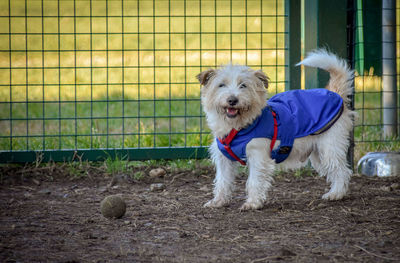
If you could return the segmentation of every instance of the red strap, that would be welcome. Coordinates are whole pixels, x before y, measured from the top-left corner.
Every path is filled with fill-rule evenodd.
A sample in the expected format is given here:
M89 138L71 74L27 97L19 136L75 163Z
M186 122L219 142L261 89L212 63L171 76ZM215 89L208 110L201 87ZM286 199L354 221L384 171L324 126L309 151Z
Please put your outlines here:
M231 157L232 157L241 164L244 165L246 165L246 162L240 159L231 149L229 145L224 145L225 150L228 152Z
M232 129L228 135L223 139L218 138L218 139L222 145L223 144L225 149L231 157L232 157L241 164L246 166L246 162L240 159L232 150L230 146L230 144L238 132L236 129Z
M242 165L246 165L246 162L240 159L232 150L230 146L231 141L232 141L237 134L239 132L235 129L232 129L226 138L222 139L218 138L222 145L223 144L225 149L231 157L232 157ZM278 130L278 125L275 112L271 110L272 116L273 114L274 126L274 132L270 145L270 151L272 151L276 142L277 138Z
M232 129L228 135L223 139L219 139L222 144L226 145L230 145L230 144L236 135L237 135L238 131L236 129Z
M274 147L275 143L277 139L278 129L278 125L276 117L276 113L275 112L271 110L272 116L273 114L274 126L274 132L273 136L271 140L270 147L270 151L272 151Z

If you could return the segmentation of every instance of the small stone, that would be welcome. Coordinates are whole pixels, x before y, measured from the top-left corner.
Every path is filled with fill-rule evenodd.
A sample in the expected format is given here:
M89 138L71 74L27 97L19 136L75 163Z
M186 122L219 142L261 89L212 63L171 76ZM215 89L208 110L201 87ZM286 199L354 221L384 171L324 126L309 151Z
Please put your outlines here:
M49 195L51 194L51 190L49 189L43 189L37 192L40 194L47 195Z
M184 232L181 232L179 235L180 238L185 238L189 236L188 233Z
M108 191L108 188L106 187L100 187L99 190L100 193L104 193Z
M390 184L392 185L390 186L392 190L396 190L400 188L400 184L398 183L392 183L394 184Z
M199 190L201 191L208 192L209 190L210 189L206 186L202 186Z
M28 199L30 199L32 196L32 194L28 192L25 192L23 196Z
M157 169L153 169L149 172L149 176L152 178L157 178L162 177L166 175L166 171L162 168L155 168Z
M391 187L389 186L382 186L380 189L383 191L389 192L392 191Z
M33 179L32 178L32 182L38 186L40 186L41 182L39 180Z
M130 221L126 220L124 222L125 225L129 225L130 223Z
M105 217L110 218L119 218L123 216L125 214L126 210L126 204L120 195L111 195L104 198L100 205L101 205L101 212Z
M150 187L150 191L152 192L161 191L165 189L166 188L164 184L162 183L153 183L155 184L151 184Z
M280 250L282 256L286 257L290 257L298 255L292 251L292 249L285 248L281 248L281 252Z
M390 235L394 232L390 230L388 231L387 232L386 230L385 235Z
M90 189L87 187L82 187L84 188L79 188L74 190L75 193L78 194L82 194L88 191Z

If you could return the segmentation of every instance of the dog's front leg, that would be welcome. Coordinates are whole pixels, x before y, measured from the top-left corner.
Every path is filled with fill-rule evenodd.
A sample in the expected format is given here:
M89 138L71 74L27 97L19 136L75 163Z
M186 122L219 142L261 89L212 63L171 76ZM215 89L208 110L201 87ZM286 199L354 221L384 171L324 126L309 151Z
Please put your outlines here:
M214 198L207 202L204 206L207 207L221 207L226 205L230 202L232 194L234 190L234 181L237 174L237 164L231 161L222 154L218 148L217 144L214 142L210 147L211 156L216 168L216 173L214 181Z
M246 149L247 156L249 169L249 175L248 179L246 183L247 199L240 209L243 210L258 209L262 208L267 198L268 191L270 187L273 180L272 176L275 166L275 162L270 158L269 151L269 140L261 138L256 138L249 142Z

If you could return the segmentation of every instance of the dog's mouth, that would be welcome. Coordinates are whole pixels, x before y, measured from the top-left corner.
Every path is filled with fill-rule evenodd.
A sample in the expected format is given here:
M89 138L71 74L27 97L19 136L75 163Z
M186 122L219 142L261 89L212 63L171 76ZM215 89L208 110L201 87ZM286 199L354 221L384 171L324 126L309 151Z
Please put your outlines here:
M239 113L239 110L235 108L231 107L228 107L225 109L227 117L231 118L235 118Z

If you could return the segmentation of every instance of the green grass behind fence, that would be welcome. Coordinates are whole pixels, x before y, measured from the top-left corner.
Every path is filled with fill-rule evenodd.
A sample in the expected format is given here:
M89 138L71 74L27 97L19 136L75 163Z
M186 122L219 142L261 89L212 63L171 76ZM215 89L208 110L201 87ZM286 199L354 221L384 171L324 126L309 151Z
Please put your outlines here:
M284 1L164 1L160 0L150 1L40 1L6 0L0 2L0 92L0 149L11 150L75 149L180 146L197 146L208 145L211 139L206 126L199 99L200 87L195 77L202 70L231 62L263 69L271 78L271 94L284 90L285 82L284 46L285 32Z

